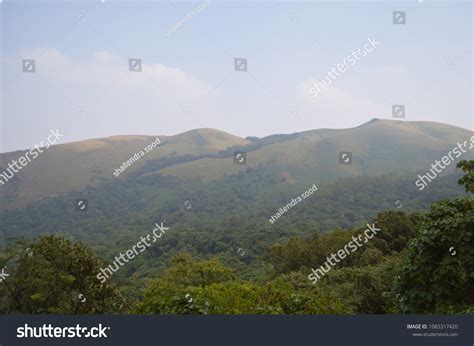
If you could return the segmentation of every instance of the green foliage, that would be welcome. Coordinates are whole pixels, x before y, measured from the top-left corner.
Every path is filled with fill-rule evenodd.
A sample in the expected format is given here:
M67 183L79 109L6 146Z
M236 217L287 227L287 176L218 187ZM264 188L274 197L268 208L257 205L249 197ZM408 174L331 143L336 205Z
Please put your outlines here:
M0 313L17 313L40 314L44 313L59 314L76 314L103 313L119 311L124 302L116 288L108 283L100 284L96 277L103 263L88 249L80 243L72 243L67 240L53 236L43 236L33 242L27 243L21 242L3 252L1 258L0 267L7 267L9 276L0 284Z
M174 259L174 266L167 270L161 278L152 281L145 290L144 298L134 309L134 313L157 314L293 314L326 313L350 313L336 297L324 293L310 285L305 277L297 274L293 274L287 277L282 277L262 285L238 280L232 275L230 270L215 261L197 261L186 255L180 255ZM189 279L182 277L189 274Z
M443 313L470 312L474 311L474 201L468 196L463 198L441 201L432 205L430 213L426 215L415 236L410 242L407 255L399 270L398 279L394 287L394 292L400 311L407 313ZM474 161L461 161L457 166L467 173L458 183L464 185L467 191L474 192Z
M380 263L358 267L351 267L337 268L332 270L318 283L322 288L332 292L337 297L341 300L344 306L359 314L379 314L391 312L392 304L389 298L394 281L395 273L395 268L399 261L398 254L384 259ZM365 254L369 253L371 251L366 251Z
M290 211L273 226L267 221L276 206L283 205L294 196L292 189L267 192L268 174L259 169L224 178L224 183L209 183L205 194L201 184L190 186L188 194L171 197L177 183L176 179L150 175L87 191L92 197L87 214L71 211L71 206L64 199L51 200L11 214L0 222L0 228L14 234L31 226L32 235L53 227L70 237L87 237L94 251L109 259L136 242L139 236L150 232L158 214L171 229L161 239L101 286L96 276L105 263L81 243L54 236L41 236L33 241L21 241L0 252L0 268L6 266L10 275L0 286L0 313L93 313L126 312L146 314L359 314L404 313L470 313L474 311L474 235L474 202L469 195L433 203L427 215L416 212L409 214L396 210L373 213L398 199L401 180L393 177L355 179L319 189L316 194ZM364 231L373 214L373 223L381 230L376 236L338 263L315 284L308 279L311 269L320 267L331 253L335 253ZM463 161L458 166L467 174L458 181L472 193L474 162ZM420 204L427 203L437 195L406 191L407 200ZM180 202L189 198L193 206L192 213L171 203L170 198ZM269 192L276 199L274 206L263 198ZM453 193L443 182L441 196ZM82 232L70 231L70 222L74 222ZM116 287L117 283L127 298L127 304ZM129 197L134 208L127 208ZM404 211L411 205L404 200ZM87 299L80 302L80 293Z
M0 228L6 238L19 235L31 238L52 231L69 239L82 241L104 258L110 258L121 245L135 242L137 233L148 234L155 221L166 220L168 225L173 225L173 236L168 237L154 247L151 258L169 258L177 252L188 252L196 256L211 255L233 251L235 246L244 247L250 252L262 252L264 248L292 237L302 237L313 231L324 232L339 228L344 229L356 227L375 217L379 211L396 209L395 200L402 200L404 210L428 210L431 203L442 198L449 198L461 195L463 190L453 182L457 177L441 177L421 195L414 185L412 176L402 177L391 175L380 177L361 177L341 180L336 183L320 186L315 194L288 212L273 225L269 225L268 218L315 182L309 177L297 184L281 184L277 172L269 172L262 167L226 177L221 181L207 183L195 182L184 182L172 177L151 174L123 179L33 203L24 209L10 210L0 210ZM87 212L75 211L75 201L78 197L88 199L89 205ZM140 264L144 272L151 271L156 275L155 266L148 267L144 258ZM186 199L192 203L192 209L188 210L183 206ZM163 269L165 263L161 263L159 270ZM0 248L4 246L0 236Z
M356 236L362 233L365 227L354 230L336 230L323 235L314 232L308 239L292 238L285 244L278 244L270 247L265 256L266 261L272 265L277 275L306 268L318 267L326 261L326 257L342 248ZM389 211L378 214L374 222L381 231L371 241L339 263L337 267L354 266L364 266L381 262L384 256L401 251L406 245L408 239L414 234L416 225L420 222L420 215L416 214L409 216L402 212Z
M441 313L464 312L474 309L474 279L473 275L474 261L474 202L469 197L443 201L433 204L432 208L409 245L407 255L400 269L399 278L394 289L395 294L399 301L399 307L402 312L415 313Z
M185 295L190 293L188 288L205 287L214 284L234 280L234 276L231 270L225 267L216 260L196 261L188 254L176 254L173 259L173 266L165 271L160 278L152 281L145 290L143 302L137 306L136 310L141 313L177 313L176 310L183 314L190 309L186 304L180 304L187 302Z
M468 173L459 179L459 184L464 185L467 192L468 191L474 193L474 161L467 161L463 160L463 161L458 162L457 167L462 169L462 171Z
M405 248L409 239L413 236L417 225L421 222L422 218L421 214L416 213L414 214L408 215L402 212L389 211L389 212L380 213L376 219L377 227L384 231L377 234L377 236L374 240L374 242L379 249L385 254L389 254L393 252L399 252Z

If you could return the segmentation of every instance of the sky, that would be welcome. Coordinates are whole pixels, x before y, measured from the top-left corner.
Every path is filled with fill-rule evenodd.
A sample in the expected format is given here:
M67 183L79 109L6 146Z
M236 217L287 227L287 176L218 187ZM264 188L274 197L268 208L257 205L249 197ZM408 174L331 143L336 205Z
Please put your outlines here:
M452 1L439 2L424 0L390 2L382 1L313 2L227 1L114 1L110 0L55 2L2 0L0 6L1 34L1 82L0 153L29 148L47 138L51 129L60 129L62 143L118 135L172 135L197 128L214 128L243 137L295 132L323 128L346 128L358 126L374 118L392 119L392 105L405 105L405 121L437 121L473 130L472 92L472 3ZM369 39L379 44L338 76L314 98L310 91L313 82L318 82L355 50L362 49ZM393 24L393 11L405 11L406 24ZM142 60L142 72L129 71L129 58ZM235 71L234 58L247 59L247 71ZM23 72L22 59L34 59L35 72Z

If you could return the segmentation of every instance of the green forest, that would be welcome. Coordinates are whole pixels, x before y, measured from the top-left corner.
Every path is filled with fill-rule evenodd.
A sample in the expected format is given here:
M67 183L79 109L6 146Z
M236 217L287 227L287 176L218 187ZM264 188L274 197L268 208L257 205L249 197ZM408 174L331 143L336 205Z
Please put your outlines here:
M173 197L177 201L187 198L191 201L194 214L172 202L161 206L149 186L160 185L162 193L171 192L175 181L154 176L140 177L140 182L125 181L90 190L88 197L100 208L85 217L68 209L66 199L51 199L28 208L3 215L0 225L8 237L0 254L0 267L9 275L0 284L0 313L9 314L295 314L468 314L474 311L474 161L461 161L458 165L461 174L455 179L464 193L454 197L448 177L441 178L433 194L422 197L414 191L400 188L407 185L408 180L387 176L376 178L363 177L338 182L329 188L318 190L311 202L304 203L270 229L265 222L271 209L286 204L289 195L281 191L271 205L259 198L260 170L246 172L246 183L237 187L231 175L223 183L214 185L204 197L198 186L189 186L186 195ZM136 227L145 230L158 213L170 228L165 235L138 258L123 266L112 278L101 284L96 276L115 254L128 249L137 239ZM319 267L329 254L336 252L365 229L367 219L381 230L376 236L338 264L315 284L308 279L311 269ZM129 199L132 193L137 197L131 209L119 202ZM395 199L410 201L401 209L393 208ZM156 207L142 212L143 206L156 199ZM234 213L224 217L224 208L230 203ZM12 237L25 229L31 230L25 237ZM68 231L68 222L76 222L75 231ZM53 234L46 234L47 225L58 230ZM427 205L426 211L414 206Z

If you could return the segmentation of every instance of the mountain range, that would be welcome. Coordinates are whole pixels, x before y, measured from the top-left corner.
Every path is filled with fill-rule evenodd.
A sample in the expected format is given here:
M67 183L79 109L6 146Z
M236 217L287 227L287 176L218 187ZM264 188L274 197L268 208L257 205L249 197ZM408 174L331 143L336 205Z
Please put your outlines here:
M276 134L262 138L252 137L243 138L213 129L196 129L173 136L117 136L51 146L25 167L12 179L0 188L0 248L19 238L33 238L45 234L57 234L73 241L80 239L104 259L114 258L117 250L127 248L162 222L170 229L165 237L127 270L120 273L124 278L133 274L146 276L156 274L166 266L173 254L186 252L199 257L222 256L229 265L251 276L261 270L261 256L270 246L293 237L303 237L313 232L323 233L336 229L353 229L371 222L380 212L392 210L414 213L427 211L431 204L442 199L461 196L467 193L456 183L461 175L453 163L422 192L415 185L418 173L425 172L459 143L472 137L472 131L448 125L430 122L412 122L374 119L358 127L346 129L322 129L290 134ZM272 223L268 220L285 206L314 185L318 190ZM2 170L27 151L0 154ZM353 156L348 162L341 160L341 152ZM467 151L461 159L473 159L473 153Z
M227 176L254 169L258 167L276 174L280 183L299 186L328 183L340 178L363 176L373 177L391 173L400 175L428 170L434 160L439 159L458 143L470 138L472 131L444 124L429 122L415 122L373 119L361 126L347 129L321 129L289 134L278 134L262 138L254 137L242 138L216 129L196 129L172 136L117 136L56 145L51 147L18 173L13 180L0 188L0 200L4 209L20 207L45 197L52 197L120 179L158 174L164 177L176 177L180 182L197 181L205 183L220 180ZM118 179L112 173L131 157L152 143L158 137L161 144L131 164ZM19 151L0 154L0 172L5 170L12 159L17 159L27 151ZM339 152L352 152L352 165L342 165L339 161ZM247 152L246 164L234 164L234 152ZM472 153L467 153L465 159L472 158ZM446 173L452 172L453 166Z

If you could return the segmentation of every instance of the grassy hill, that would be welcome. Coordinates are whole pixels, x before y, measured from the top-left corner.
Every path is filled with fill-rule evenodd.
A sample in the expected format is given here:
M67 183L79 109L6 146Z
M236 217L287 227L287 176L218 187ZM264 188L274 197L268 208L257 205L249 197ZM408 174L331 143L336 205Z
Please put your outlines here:
M214 153L231 146L247 144L247 140L219 131L211 129L199 129L190 131L174 136L115 136L107 138L89 140L52 146L29 164L16 175L15 179L0 189L0 199L3 208L23 206L31 201L46 197L53 197L59 194L92 186L116 179L113 175L113 171L137 152L144 149L158 137L161 142L160 147L152 150L126 170L124 177L143 166L147 161L175 155L178 156L187 154L196 155ZM7 168L12 159L16 159L24 154L26 150L0 154L0 172Z
M175 176L184 179L199 178L205 181L223 178L226 174L234 174L249 167L265 166L270 169L288 173L297 179L307 180L310 178L319 182L332 181L337 178L363 175L374 176L390 173L404 174L428 169L435 159L439 159L455 146L458 141L462 142L471 137L473 132L464 129L442 124L427 122L408 122L374 119L367 123L355 128L339 130L320 130L308 131L296 134L291 139L272 143L248 152L246 166L235 166L230 158L207 158L175 165L162 169L159 174ZM353 164L349 166L339 165L339 151L352 151Z
M198 129L172 136L117 136L52 146L18 173L5 187L0 188L1 208L6 209L24 206L33 201L115 181L113 171L125 161L151 143L158 137L161 142L159 146L148 153L125 171L118 179L154 175L176 177L182 183L197 181L205 182L216 181L252 169L261 169L279 176L282 182L300 187L309 184L327 183L339 178L362 176L376 176L393 173L402 175L427 170L435 159L439 159L459 142L464 141L472 136L472 131L443 124L428 122L410 122L374 119L355 128L333 130L329 129L320 129L285 135L274 135L263 138L250 137L246 139L213 129ZM23 155L25 151L0 154L0 170L5 169L10 161ZM247 152L247 165L237 165L233 164L233 153L237 150ZM352 151L353 165L339 165L339 151ZM465 159L473 158L472 152L465 154ZM454 168L453 164L445 173L450 173Z

